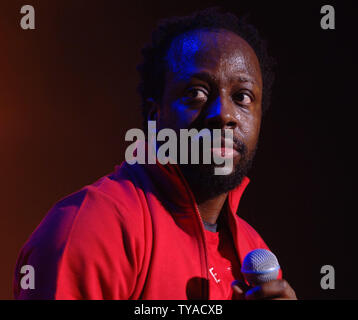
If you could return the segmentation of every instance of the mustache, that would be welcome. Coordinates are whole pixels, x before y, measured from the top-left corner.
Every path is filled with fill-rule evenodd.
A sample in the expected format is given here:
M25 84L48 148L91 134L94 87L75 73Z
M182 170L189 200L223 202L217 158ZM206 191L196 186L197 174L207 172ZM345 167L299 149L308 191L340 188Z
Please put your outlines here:
M245 143L238 138L237 137L233 137L233 146L238 152L242 154L246 154L247 152L247 147Z
M210 128L205 128L192 126L187 129L189 130L194 129L195 129L199 132L204 129L208 131L203 135L200 134L193 138L198 139L200 144L204 143L203 142L204 136L209 136L213 146L214 140L217 141L220 139L221 144L220 144L223 148L225 145L225 139L228 139L228 137L225 137L225 131L224 129L220 129L220 137L214 135L214 131ZM232 135L233 149L234 149L243 156L247 156L248 149L245 143L236 136ZM177 142L179 145L180 143L179 138Z
M233 148L241 154L243 155L247 153L247 148L246 144L237 137L235 136L233 136ZM225 141L225 135L224 131L222 131L221 138L222 145L224 145Z
M234 136L232 137L233 147L232 145L233 149L234 149L242 155L244 155L246 154L248 149L245 143L236 136ZM227 139L227 137L225 137L225 132L223 129L221 132L221 139L220 137L221 142L221 146L224 147L225 145L225 139ZM210 133L211 141L214 142L214 135L212 130L210 130ZM202 137L199 137L199 138L202 143Z

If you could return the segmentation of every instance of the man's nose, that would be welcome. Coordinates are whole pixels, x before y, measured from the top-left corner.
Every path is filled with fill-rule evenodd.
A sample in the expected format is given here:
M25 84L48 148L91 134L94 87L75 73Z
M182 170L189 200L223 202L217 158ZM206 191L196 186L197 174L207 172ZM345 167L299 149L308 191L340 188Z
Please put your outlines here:
M233 102L228 98L218 97L215 101L214 100L208 109L207 113L205 118L207 127L213 129L235 129L238 125L238 121L235 115L235 106L233 106Z

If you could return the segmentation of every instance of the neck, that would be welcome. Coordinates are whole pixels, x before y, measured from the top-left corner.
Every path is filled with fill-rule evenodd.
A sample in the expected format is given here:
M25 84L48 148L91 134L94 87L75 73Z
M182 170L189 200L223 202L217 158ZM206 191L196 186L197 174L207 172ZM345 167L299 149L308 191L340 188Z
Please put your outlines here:
M209 223L213 224L217 223L217 221L222 210L225 202L227 198L228 193L224 193L217 196L213 198L198 202L198 206L200 214L203 220Z

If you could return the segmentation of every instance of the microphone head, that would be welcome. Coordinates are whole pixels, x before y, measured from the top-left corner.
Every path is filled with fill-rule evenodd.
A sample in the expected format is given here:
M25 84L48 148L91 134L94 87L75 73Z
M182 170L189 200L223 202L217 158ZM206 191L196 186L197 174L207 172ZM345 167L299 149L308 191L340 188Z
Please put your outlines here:
M277 259L275 255L271 251L264 249L255 249L247 254L244 259L241 271L244 277L248 283L252 286L254 286L277 279L280 267Z

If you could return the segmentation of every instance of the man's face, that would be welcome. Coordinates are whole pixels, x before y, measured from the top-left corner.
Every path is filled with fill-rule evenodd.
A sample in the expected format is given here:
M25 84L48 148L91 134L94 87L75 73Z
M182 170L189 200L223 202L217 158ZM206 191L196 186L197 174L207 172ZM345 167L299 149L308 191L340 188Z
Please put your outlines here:
M258 60L253 50L245 40L230 31L220 30L216 31L198 30L180 36L174 39L167 54L167 69L164 92L157 111L157 124L159 129L168 128L174 129L178 134L180 129L233 129L234 146L235 148L233 162L235 170L248 164L254 155L259 135L261 119L262 79Z

